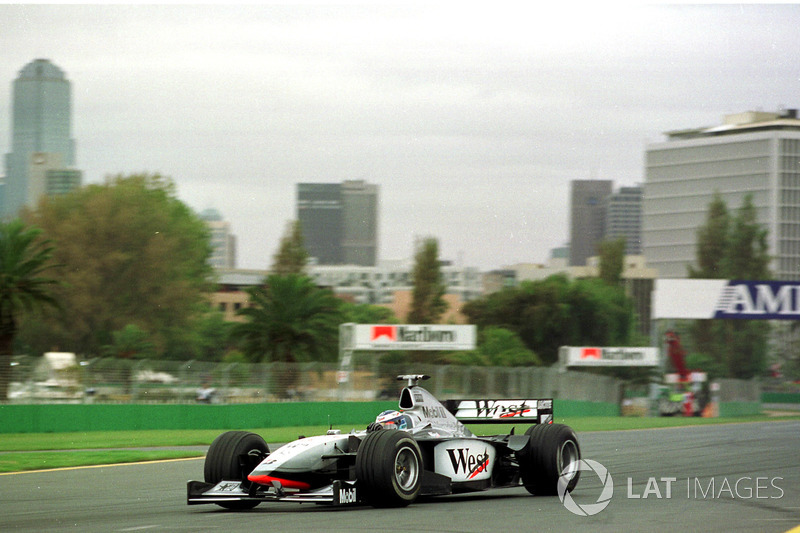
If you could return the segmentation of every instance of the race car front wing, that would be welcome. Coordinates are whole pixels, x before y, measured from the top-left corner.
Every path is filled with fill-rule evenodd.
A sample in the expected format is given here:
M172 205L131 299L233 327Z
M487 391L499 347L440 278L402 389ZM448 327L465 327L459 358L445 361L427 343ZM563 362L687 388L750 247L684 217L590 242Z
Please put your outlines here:
M317 489L305 491L285 491L277 482L266 490L260 487L254 491L245 489L240 481L221 481L215 484L197 481L189 481L187 485L187 501L188 505L209 504L221 504L227 502L255 502L278 501L303 503L308 502L335 506L361 503L355 482L335 480L331 484Z

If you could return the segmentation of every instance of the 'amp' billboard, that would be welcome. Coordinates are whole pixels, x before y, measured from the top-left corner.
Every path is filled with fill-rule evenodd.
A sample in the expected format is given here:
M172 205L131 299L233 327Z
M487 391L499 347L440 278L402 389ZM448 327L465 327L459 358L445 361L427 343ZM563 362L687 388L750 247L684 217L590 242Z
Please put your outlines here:
M345 344L346 348L354 350L474 350L476 345L476 327L472 325L375 325L353 324L351 332L352 336Z
M655 283L653 303L653 318L696 319L749 319L800 320L800 281L748 281L726 280L658 279Z

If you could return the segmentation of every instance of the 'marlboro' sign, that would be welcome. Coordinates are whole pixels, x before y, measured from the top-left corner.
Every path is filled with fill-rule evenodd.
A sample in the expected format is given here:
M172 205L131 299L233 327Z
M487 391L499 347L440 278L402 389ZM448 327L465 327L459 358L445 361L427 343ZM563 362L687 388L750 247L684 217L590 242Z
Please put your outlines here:
M376 325L352 324L351 335L344 343L345 348L351 350L474 350L476 345L476 327L472 325Z
M749 281L698 279L656 279L653 302L653 318L696 319L751 319L796 320L800 319L800 281Z
M561 365L566 367L583 366L658 366L659 352L658 348L650 347L582 347L562 346L559 351L559 361Z

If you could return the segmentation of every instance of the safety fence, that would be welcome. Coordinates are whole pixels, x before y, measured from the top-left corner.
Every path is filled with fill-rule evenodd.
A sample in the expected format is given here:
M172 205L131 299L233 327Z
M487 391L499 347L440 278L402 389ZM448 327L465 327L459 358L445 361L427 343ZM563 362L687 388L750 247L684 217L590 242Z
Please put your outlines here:
M30 357L16 357L11 367L9 403L223 403L227 404L295 401L367 401L396 399L404 383L396 381L396 375L411 373L429 374L432 378L423 385L440 398L492 398L549 397L614 405L619 404L622 381L610 377L538 367L518 368L412 364L383 364L376 359L363 364L356 364L352 372L342 373L334 363L265 364L219 363L196 361L135 360L104 358L69 362Z
M350 372L341 372L336 363L262 364L103 358L86 360L72 359L66 357L15 357L11 366L8 404L244 404L298 402L357 402L396 401L403 385L395 376L410 373L428 374L432 378L423 385L440 399L477 398L553 398L557 400L560 416L606 416L651 414L660 399L653 397L630 398L633 387L621 380L597 374L538 367L517 368L414 364L388 364L375 357L358 361ZM761 390L758 381L717 380L717 388L706 395L715 404L718 416L755 415L761 411Z

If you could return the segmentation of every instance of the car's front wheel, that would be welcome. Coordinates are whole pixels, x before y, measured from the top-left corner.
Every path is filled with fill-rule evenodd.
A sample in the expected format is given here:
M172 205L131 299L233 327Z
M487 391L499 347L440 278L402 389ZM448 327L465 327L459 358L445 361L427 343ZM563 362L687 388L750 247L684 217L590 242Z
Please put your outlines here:
M215 484L223 480L240 481L246 489L250 484L247 477L263 458L270 453L268 446L261 436L247 431L228 431L218 436L212 443L207 453L204 466L204 478L206 482ZM259 501L233 501L217 503L223 508L238 510L249 509L258 505Z
M367 434L358 448L356 459L356 475L359 492L364 500L376 507L400 507L408 505L416 499L421 489L423 465L419 444L407 432L398 430L379 430Z

